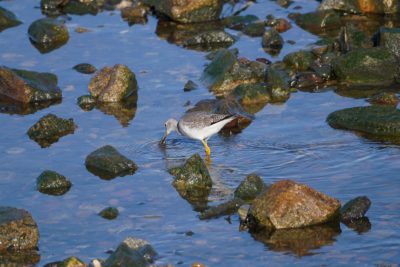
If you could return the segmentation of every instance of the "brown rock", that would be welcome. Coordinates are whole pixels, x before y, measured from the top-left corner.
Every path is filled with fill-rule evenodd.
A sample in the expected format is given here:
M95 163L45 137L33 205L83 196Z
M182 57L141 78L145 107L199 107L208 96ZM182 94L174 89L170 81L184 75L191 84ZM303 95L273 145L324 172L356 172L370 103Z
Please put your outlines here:
M333 220L339 213L340 205L339 201L302 184L289 180L283 180L274 184L264 193L255 199L251 207L249 212L259 225L273 229L278 229L295 228L309 226L327 222Z

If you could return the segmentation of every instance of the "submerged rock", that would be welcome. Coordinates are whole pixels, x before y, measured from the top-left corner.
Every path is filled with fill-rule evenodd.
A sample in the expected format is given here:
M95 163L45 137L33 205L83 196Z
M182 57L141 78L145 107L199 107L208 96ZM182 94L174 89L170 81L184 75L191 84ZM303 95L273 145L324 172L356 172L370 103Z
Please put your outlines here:
M25 210L11 207L6 207L2 206L4 207L0 207L0 254L7 252L16 252L30 250L36 250L38 246L39 237L39 233L38 228L36 223L29 212Z
M71 189L72 184L66 177L56 172L50 170L46 170L41 173L37 179L37 190L42 193L50 195L53 195L57 196L62 195L69 191L70 187Z
M64 23L58 20L50 18L43 18L33 22L30 26L28 30L29 37L33 45L38 49L40 53L47 53L62 46L67 43L69 39L69 35L68 30Z
M180 0L182 1L166 0L162 1L156 0L143 0L142 2L150 6L154 7L156 11L165 15L175 21L185 23L190 23L210 21L218 19L222 9L223 1L219 0L204 0L200 1L196 0Z
M91 74L96 72L98 70L94 66L88 63L82 63L74 66L73 69L74 69L78 72L85 74Z
M261 62L256 61L240 62L235 54L231 50L221 49L215 55L212 61L205 69L202 75L202 80L207 87L217 95L222 95L227 92L231 91L240 84L244 84L262 82L265 80L267 65Z
M331 127L357 131L363 133L365 137L380 140L398 142L400 139L400 110L389 106L369 106L367 107L359 107L349 108L333 112L327 117L327 121Z
M221 216L230 215L238 211L238 210L244 203L243 199L238 198L234 198L234 199L228 201L224 203L209 208L205 210L200 213L199 218L202 220L217 218Z
M259 21L259 19L257 16L253 15L246 15L242 16L232 16L224 18L222 21L225 26L231 29L238 30L242 30L247 26L255 22Z
M48 101L56 101L62 99L62 93L57 84L57 76L50 73L42 73L30 71L14 69L11 69L4 66L0 66L0 95L3 95L7 97L23 103L30 103Z
M371 204L371 202L369 198L365 196L361 196L353 199L348 202L341 208L340 213L340 218L342 222L348 222L357 220L363 218L365 214L369 209Z
M10 11L1 7L0 8L0 32L1 32L8 28L17 26L21 24L22 22L18 20L16 16Z
M98 72L96 74L92 79L89 85L89 90L92 96L96 98L100 102L116 102L121 101L137 93L138 88L136 78L134 73L125 65L118 64L111 67L105 67Z
M189 80L189 82L188 80L184 86L183 90L186 92L194 90L198 88L198 85L194 82L191 80Z
M224 31L206 31L208 32L203 32L196 35L187 39L183 42L183 46L188 48L200 50L205 51L214 50L220 48L227 48L233 44L236 40L234 36Z
M119 210L115 207L108 207L99 212L99 215L104 218L110 220L112 220L118 217L119 213Z
M268 53L272 55L278 55L283 46L284 42L284 41L281 35L275 29L271 29L269 30L264 32L263 36L262 37L262 46L264 50Z
M72 118L70 119L64 119L60 118L53 114L48 114L42 118L29 129L27 133L30 139L35 141L43 148L47 147L56 142L62 137L66 135L74 133L74 132L77 127Z
M145 240L137 238L131 237L127 237L124 241L120 243L116 250L112 253L102 266L105 267L118 267L129 266L146 267L150 265L154 260L157 254L153 247Z
M267 188L267 186L261 178L261 177L255 174L250 174L244 179L236 189L234 193L234 197L242 199L246 201L251 201L253 200L261 193Z
M86 167L90 172L99 177L103 179L109 180L114 178L118 176L123 176L135 173L138 167L135 163L119 153L116 149L109 145L106 145L94 151L87 156L85 162Z
M340 202L303 184L296 183L290 180L282 180L274 184L267 190L256 198L250 208L249 213L255 220L258 226L264 227L268 229L277 229L296 228L309 226L323 223L331 221L339 216Z
M207 204L208 196L211 190L212 184L212 180L207 168L202 158L196 153L186 161L182 167L178 167L170 169L169 172L176 177L172 183L181 196L189 201L196 208L201 209Z
M362 48L350 51L346 54L341 56L334 61L333 70L338 80L343 83L349 85L390 85L394 83L398 73L397 64L396 57L387 50L383 48L377 47L375 48Z

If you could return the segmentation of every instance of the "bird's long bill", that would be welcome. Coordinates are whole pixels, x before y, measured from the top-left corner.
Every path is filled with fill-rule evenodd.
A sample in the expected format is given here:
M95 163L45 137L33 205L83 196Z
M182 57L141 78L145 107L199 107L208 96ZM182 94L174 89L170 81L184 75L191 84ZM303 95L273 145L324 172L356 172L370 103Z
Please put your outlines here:
M166 139L168 135L167 131L165 131L162 138L159 143L160 144L165 144L166 143Z

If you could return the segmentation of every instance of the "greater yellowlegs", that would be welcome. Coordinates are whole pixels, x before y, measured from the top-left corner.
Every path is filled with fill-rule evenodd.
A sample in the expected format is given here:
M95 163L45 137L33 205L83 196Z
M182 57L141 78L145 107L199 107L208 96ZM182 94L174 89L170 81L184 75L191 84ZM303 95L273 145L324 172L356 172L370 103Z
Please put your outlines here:
M172 118L167 120L165 124L165 132L160 142L161 144L165 143L166 138L172 131L176 131L180 134L196 140L200 140L204 146L207 157L210 159L211 151L207 143L208 139L213 135L217 133L228 123L237 118L237 115L231 114L221 114L205 111L189 111L178 121Z

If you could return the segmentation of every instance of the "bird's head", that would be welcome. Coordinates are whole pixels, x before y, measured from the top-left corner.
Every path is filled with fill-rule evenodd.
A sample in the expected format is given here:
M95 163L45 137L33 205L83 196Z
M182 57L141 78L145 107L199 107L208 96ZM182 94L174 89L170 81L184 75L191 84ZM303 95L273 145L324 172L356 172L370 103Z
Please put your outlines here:
M178 122L175 119L171 118L165 122L165 131L163 136L161 140L160 139L160 144L164 144L168 135L173 131L177 131L177 126Z

